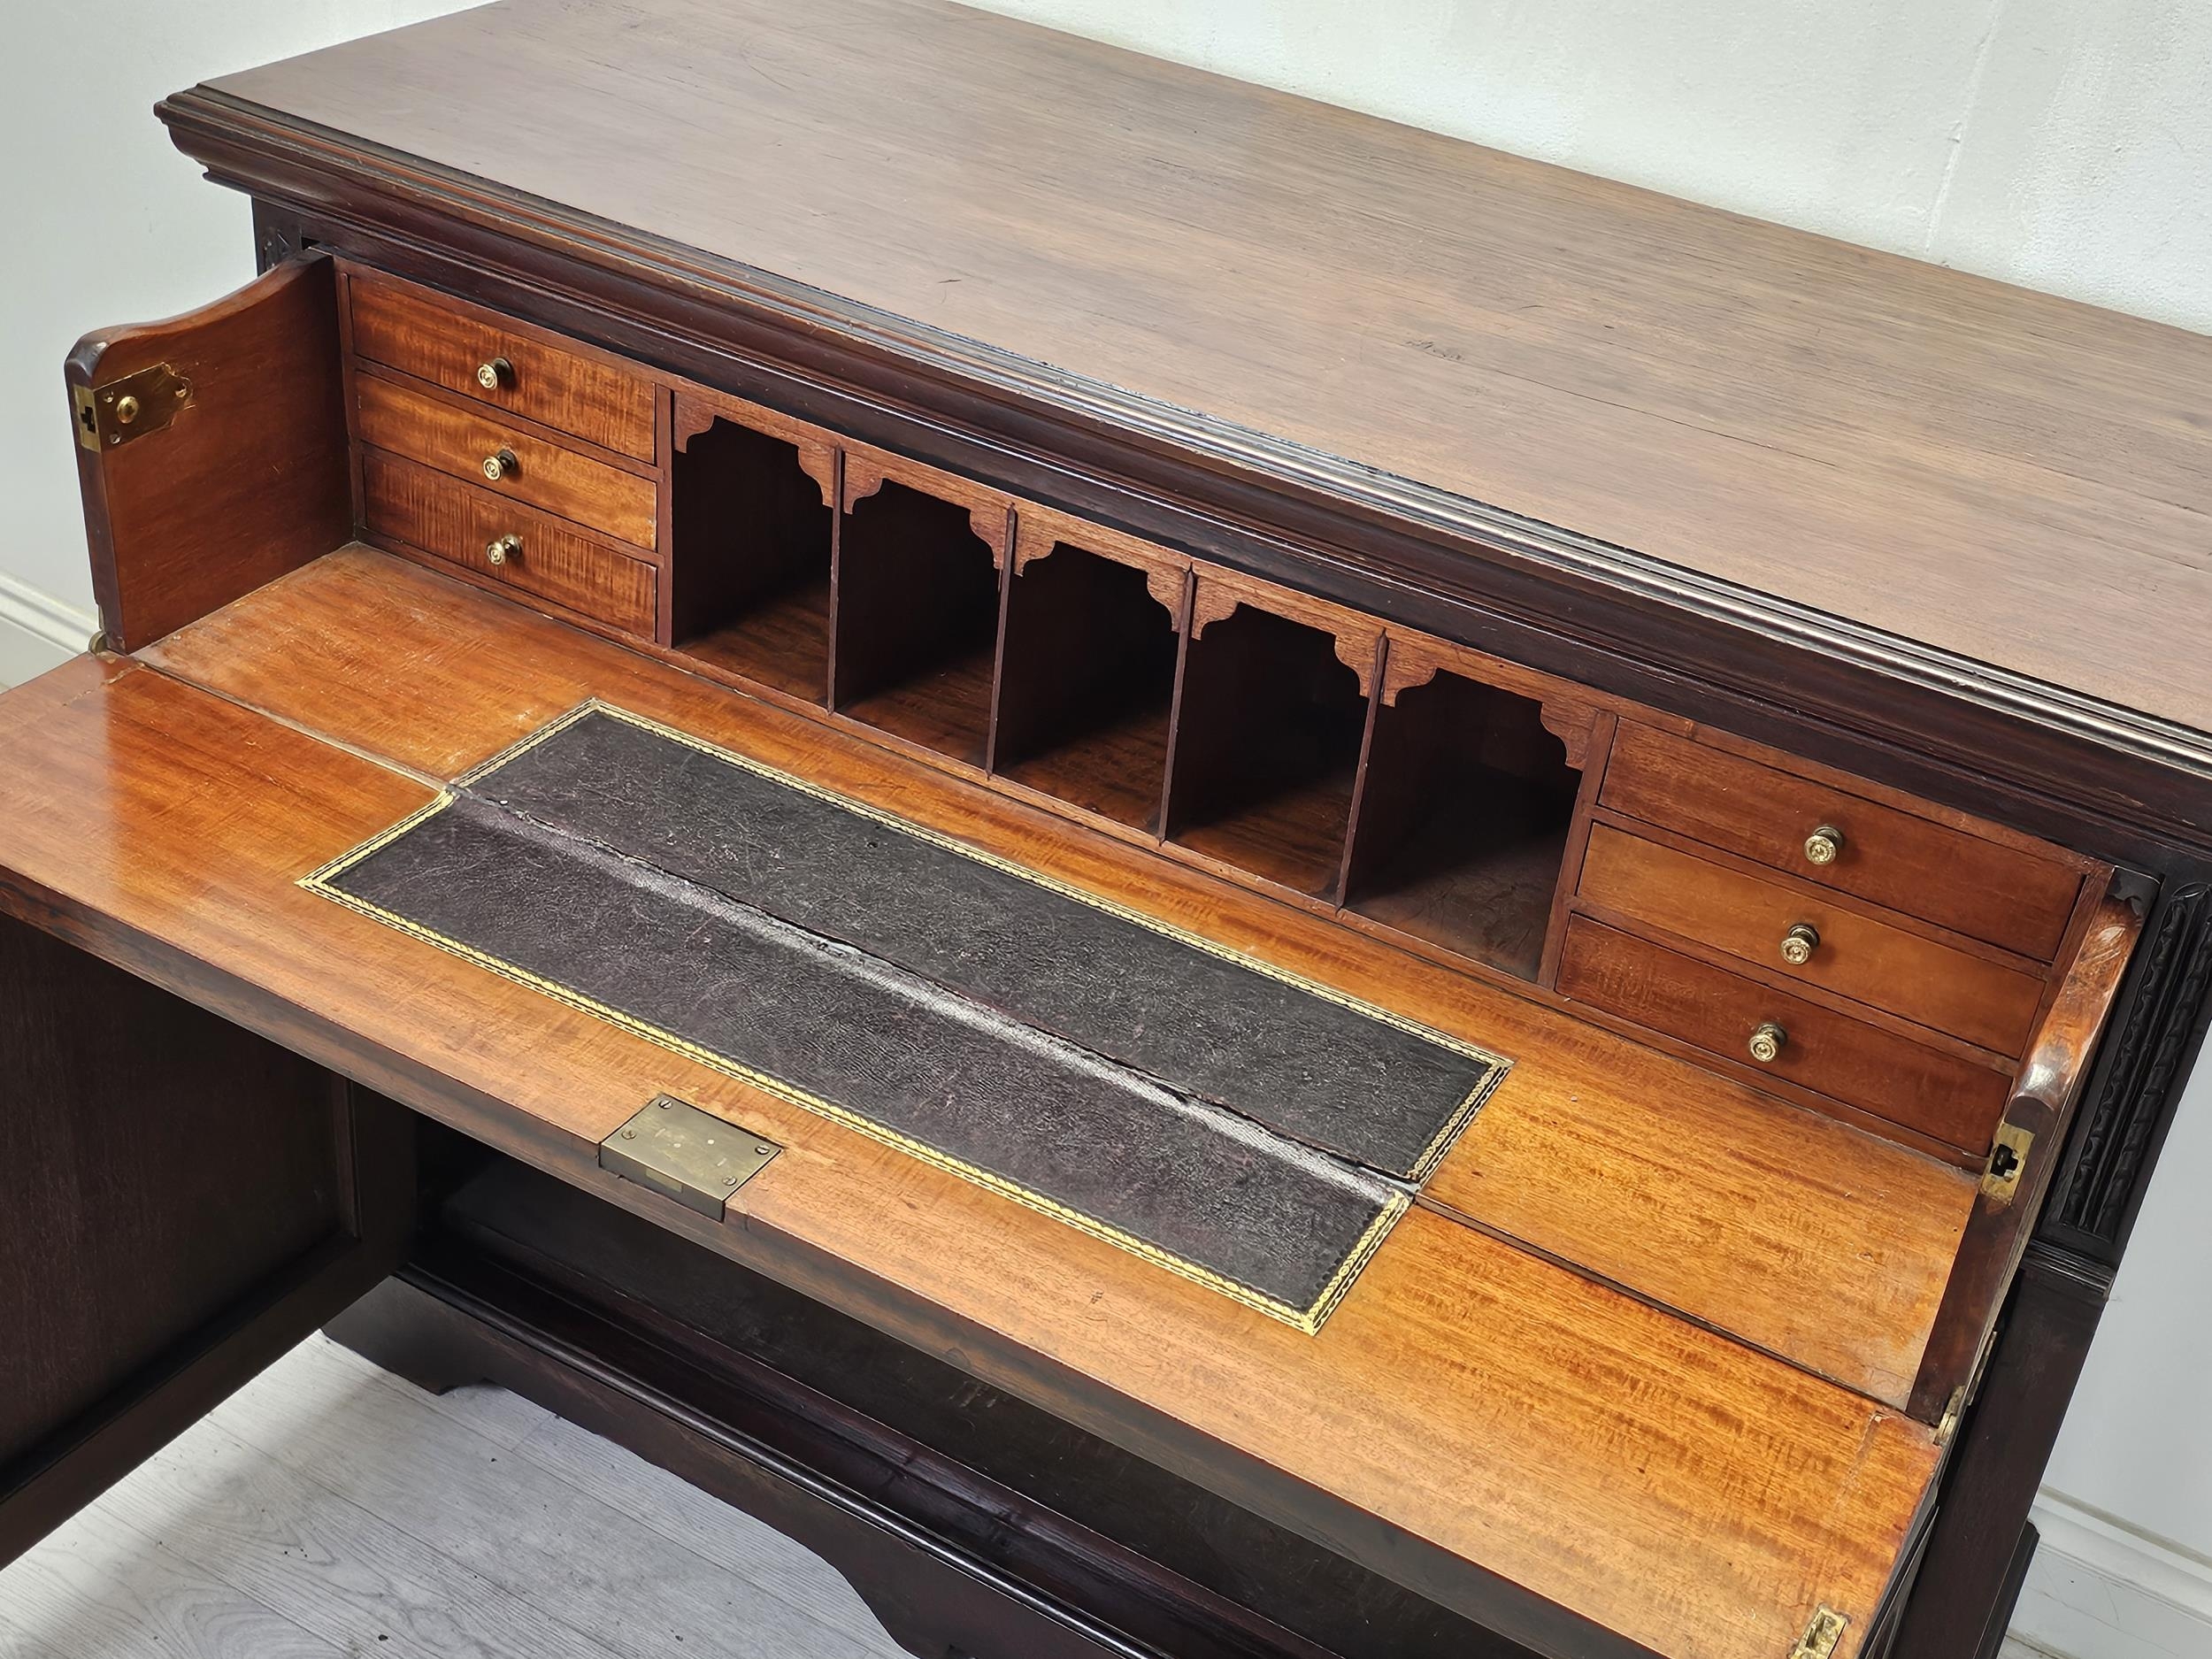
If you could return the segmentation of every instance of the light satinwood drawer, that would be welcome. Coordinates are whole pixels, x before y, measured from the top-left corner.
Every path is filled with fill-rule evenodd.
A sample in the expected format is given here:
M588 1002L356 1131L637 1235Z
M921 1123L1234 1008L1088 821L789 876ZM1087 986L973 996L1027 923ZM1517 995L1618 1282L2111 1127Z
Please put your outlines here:
M2052 960L2061 944L2080 888L2081 871L2055 851L2047 856L1916 815L1701 742L1624 721L1615 741L1601 794L1602 805L1717 848L2042 962ZM1840 848L1832 863L1818 864L1808 854L1808 841L1824 827L1840 833Z
M403 458L368 449L362 457L365 512L369 531L478 572L513 588L635 634L651 636L657 619L657 572L652 565L595 541L560 519ZM502 562L492 563L491 545L511 536L520 544L502 546Z
M593 357L553 346L512 326L457 310L426 295L356 274L349 285L351 342L357 354L488 404L647 462L655 460L654 389L650 382Z
M1602 824L1593 826L1578 890L1578 899L1637 922L1692 940L1782 976L1811 984L2008 1056L2019 1055L2041 1002L2042 978L1869 915L1816 891L1747 875ZM1810 953L1801 964L1788 960L1783 947L1795 927Z
M451 404L365 373L355 376L357 436L362 442L419 461L508 497L533 504L626 542L650 549L655 544L657 488L654 481L570 449L488 412ZM496 479L487 467L488 458L500 463Z
M1567 926L1557 984L1561 994L1976 1155L1986 1150L2007 1102L2009 1081L2004 1073L1940 1048L1926 1045L1578 916ZM1782 1029L1782 1046L1771 1063L1760 1064L1749 1051L1754 1034L1769 1021Z

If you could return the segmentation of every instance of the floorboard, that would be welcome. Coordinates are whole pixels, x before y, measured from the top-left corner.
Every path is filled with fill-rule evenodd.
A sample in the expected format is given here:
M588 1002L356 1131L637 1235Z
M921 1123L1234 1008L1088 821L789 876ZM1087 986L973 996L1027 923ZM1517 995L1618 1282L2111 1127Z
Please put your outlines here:
M315 1336L0 1577L0 1659L327 1659L374 1653L380 1659L617 1659L682 1652L706 1659L903 1659L843 1578L817 1557L761 1524L599 1437L503 1390L484 1386L430 1396ZM2010 1640L2001 1659L2051 1659L2038 1649Z
M310 1340L0 1577L0 1659L319 1659L370 1653L388 1659L649 1659L678 1652L705 1659L901 1659L852 1589L826 1563L741 1513L522 1399L490 1386L428 1396L319 1336Z
M115 1659L156 1654L176 1659L333 1659L345 1651L134 1530L104 1503L76 1517L0 1576L0 1654L6 1659Z

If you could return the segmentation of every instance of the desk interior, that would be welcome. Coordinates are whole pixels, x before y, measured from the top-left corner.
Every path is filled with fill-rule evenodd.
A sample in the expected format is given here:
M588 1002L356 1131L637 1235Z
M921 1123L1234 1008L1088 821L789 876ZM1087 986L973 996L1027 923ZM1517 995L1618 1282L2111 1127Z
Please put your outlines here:
M1870 1617L1922 1505L1940 1448L1890 1400L1925 1341L1974 1190L1962 1171L1263 897L1048 820L1033 810L385 556L344 549L127 660L88 658L9 701L15 750L3 850L11 866L306 1014L312 1041L339 1046L416 1110L832 1302L1394 1575L1426 1585L1425 1551L1463 1558L1659 1652L1763 1655L1788 1647L1819 1602ZM459 776L588 697L599 697L1324 984L1354 987L1408 1019L1513 1056L1514 1065L1325 1326L1310 1336L819 1116L333 904L298 886L301 877L430 801ZM754 1129L785 1149L713 1223L597 1170L596 1145L664 1089Z

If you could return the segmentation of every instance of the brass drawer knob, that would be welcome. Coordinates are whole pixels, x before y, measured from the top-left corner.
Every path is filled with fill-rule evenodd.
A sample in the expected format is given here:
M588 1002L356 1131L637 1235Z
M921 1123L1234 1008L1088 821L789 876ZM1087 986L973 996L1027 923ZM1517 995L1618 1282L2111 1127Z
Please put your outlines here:
M1785 962L1793 966L1802 966L1808 963L1820 942L1819 932L1810 924L1800 922L1793 925L1786 930L1780 943L1780 954Z
M1845 846L1844 833L1832 826L1823 824L1806 838L1803 848L1806 858L1815 865L1824 866L1835 864Z
M1770 1020L1762 1023L1755 1028L1748 1041L1748 1051L1754 1059L1763 1064L1771 1064L1778 1057L1787 1042L1787 1033L1778 1023Z
M523 549L522 539L517 534L511 533L501 536L488 543L486 552L488 562L494 566L503 566L511 562L519 562Z
M511 449L502 448L496 453L485 457L481 464L481 469L486 478L493 482L500 481L516 472L518 467L518 458Z
M501 355L481 364L475 370L476 379L480 387L488 391L495 391L513 383L514 373L511 360Z

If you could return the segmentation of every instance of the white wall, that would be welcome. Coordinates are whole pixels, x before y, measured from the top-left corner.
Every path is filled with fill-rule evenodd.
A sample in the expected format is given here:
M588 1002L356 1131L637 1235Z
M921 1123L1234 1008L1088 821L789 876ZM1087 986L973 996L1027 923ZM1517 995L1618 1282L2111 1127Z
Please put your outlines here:
M2192 0L991 0L983 7L1679 196L2205 330L2212 330L2212 7Z
M157 99L196 81L459 7L433 0L0 0L0 686L26 677L84 644L95 627L61 363L76 339L93 326L157 319L199 305L254 274L250 215L244 197L202 181L196 166L171 147L150 110Z
M2212 332L2212 6L2185 0L998 0L989 8L1763 217ZM94 324L162 315L204 301L250 274L244 204L199 181L145 111L156 97L189 81L452 7L430 0L120 0L89 7L0 0L9 33L0 73L0 208L8 227L0 324L0 678L8 678L12 613L64 638L91 626L59 362L75 335ZM2212 1251L2212 1222L2188 1187L2212 1162L2212 1070L2197 1079L2051 1472L2047 1516L2054 1541L2077 1553L2040 1565L2023 1617L2032 1633L2087 1659L2135 1659L2124 1624L2161 1632L2168 1652L2212 1651L2205 1630L2183 1647L2162 1621L2196 1597L2212 1620L2212 1432L2202 1379L2212 1373L2212 1299L2201 1265ZM2120 1573L2156 1584L2143 1609L2109 1581Z

